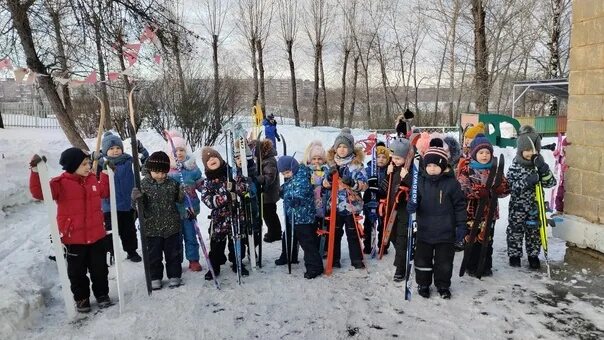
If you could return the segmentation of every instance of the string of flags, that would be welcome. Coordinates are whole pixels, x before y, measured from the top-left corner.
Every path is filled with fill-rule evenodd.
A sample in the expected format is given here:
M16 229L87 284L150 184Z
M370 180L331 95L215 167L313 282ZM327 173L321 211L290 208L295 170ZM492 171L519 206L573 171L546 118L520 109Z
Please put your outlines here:
M141 34L138 42L129 43L122 45L122 56L126 61L128 65L127 69L119 72L115 71L111 71L107 73L107 78L104 82L112 82L118 80L120 76L124 75L128 76L132 76L132 68L138 60L141 49L144 43L149 43L157 47L158 50L161 50L161 44L156 32L158 27L152 26L146 26ZM50 75L37 73L25 67L15 67L9 58L0 59L0 71L6 70L14 72L13 73L16 84L32 85L36 81L37 77L48 76ZM66 78L53 76L52 79L63 86L67 85L74 88L86 84L93 85L102 82L98 80L97 70L94 70L82 80ZM156 53L153 57L154 64L160 64L162 59L160 54ZM114 44L114 48L118 49L118 45Z

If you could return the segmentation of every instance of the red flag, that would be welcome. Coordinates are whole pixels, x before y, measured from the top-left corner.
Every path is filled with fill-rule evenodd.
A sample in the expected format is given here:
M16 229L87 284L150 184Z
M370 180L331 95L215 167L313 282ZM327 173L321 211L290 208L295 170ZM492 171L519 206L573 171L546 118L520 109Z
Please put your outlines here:
M84 80L83 82L87 84L91 84L93 85L97 83L97 74L96 70L93 70Z
M156 64L160 64L161 62L161 55L157 54L155 55L154 56L154 61Z
M118 80L118 79L120 75L120 73L118 72L109 72L108 75L108 80L110 81L114 81Z
M137 61L139 52L141 47L141 43L133 43L131 44L126 44L124 45L123 56L128 62L130 67L131 66Z
M13 70L13 67L11 62L10 59L6 58L0 60L0 70L6 69L11 70Z

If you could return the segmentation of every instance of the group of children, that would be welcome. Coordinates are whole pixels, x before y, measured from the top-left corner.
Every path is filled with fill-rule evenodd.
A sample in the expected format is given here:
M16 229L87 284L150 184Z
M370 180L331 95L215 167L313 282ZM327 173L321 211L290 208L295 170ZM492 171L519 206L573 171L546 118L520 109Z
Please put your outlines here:
M184 139L172 132L165 151L157 151L146 158L147 151L139 143L139 151L145 159L140 189L134 187L133 158L124 152L120 138L110 133L103 135L101 161L96 173L90 170L91 158L87 152L72 147L61 154L60 162L65 172L51 181L52 198L58 203L57 219L62 242L65 246L71 289L79 312L90 311L88 272L92 283L93 293L100 307L109 306L106 253L113 251L105 233L110 230L109 189L106 170L109 166L115 173L118 222L123 248L132 262L139 262L135 224L135 206L142 215L153 289L161 289L165 262L169 288L181 285L183 250L191 271L200 271L198 217L201 201L209 208L210 261L213 268L204 277L209 281L220 274L221 266L229 260L233 271L245 276L250 274L243 264L237 266L235 254L245 257L246 251L255 253L257 249L248 249L247 237L254 237L256 247L261 243L261 214L268 228L264 242L282 241L282 252L275 265L298 264L298 246L304 251L305 278L312 279L324 273L323 260L326 241L321 239L317 230L326 228L331 207L336 209L335 231L333 246L333 267L341 268L341 238L346 234L350 263L356 270L365 268L364 256L376 251L373 239L377 237L377 248L386 253L391 242L395 246L394 281L402 281L407 273L406 255L409 215L415 214L416 227L414 261L418 294L428 299L433 280L440 297L449 299L454 252L471 246L467 269L471 276L476 272L483 242L488 248L483 276L492 275L493 225L488 236L484 231L485 210L481 223L473 223L479 201L486 199L494 192L499 199L511 193L507 241L510 266L520 266L523 238L531 268L539 268L540 241L538 227L534 226L535 184L540 181L545 188L555 185L555 179L540 153L540 137L531 127L522 127L518 139L517 154L500 184L492 190L485 185L494 158L493 147L484 134L484 126L476 126L465 131L462 158L455 155L456 146L442 136L412 133L375 146L375 164L365 164L365 151L356 144L349 129L343 129L327 152L319 140L308 144L301 163L291 156L276 157L275 147L270 140L249 141L243 148L235 144L233 164L228 164L216 149L205 147L201 150L203 174ZM43 199L37 167L42 158L36 155L31 160L30 190L35 198ZM417 202L410 201L413 171L418 171ZM281 230L276 203L283 199L285 230ZM475 244L467 244L471 227L477 225L481 228ZM337 202L331 202L331 188L337 184ZM384 239L383 234L387 225L392 225L391 233ZM247 177L241 167L245 158L247 165ZM281 185L278 172L285 178Z

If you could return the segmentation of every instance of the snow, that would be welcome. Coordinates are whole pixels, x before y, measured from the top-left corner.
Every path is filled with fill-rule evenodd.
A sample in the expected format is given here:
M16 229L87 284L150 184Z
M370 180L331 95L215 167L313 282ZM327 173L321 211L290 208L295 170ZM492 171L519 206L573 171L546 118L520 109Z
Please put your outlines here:
M275 339L336 339L349 338L374 339L390 337L434 339L473 339L487 334L494 339L576 338L595 339L604 337L604 299L601 288L602 270L589 263L568 264L565 242L551 236L549 257L552 264L552 279L548 279L544 269L538 272L528 270L525 258L521 269L507 266L505 234L508 199L500 200L501 219L497 222L494 249L494 276L480 280L467 276L457 277L462 254L456 254L452 284L453 300L447 301L435 296L426 300L414 294L412 302L405 302L403 285L392 281L394 250L381 261L369 259L367 271L350 269L345 237L342 246L342 269L335 269L332 276L305 281L303 263L293 266L291 275L273 263L280 253L281 244L277 242L263 245L263 268L243 278L243 285L237 286L235 273L225 264L220 275L222 290L216 290L211 282L204 280L203 273L183 272L184 286L174 289L162 289L147 297L141 265L124 260L125 310L120 316L118 305L99 312L93 302L93 313L74 320L66 320L60 293L56 264L46 258L52 253L48 237L48 222L43 205L32 200L28 191L28 160L34 152L48 156L50 175L60 174L59 154L70 145L60 130L11 128L0 131L0 165L3 181L0 194L0 339L23 338L31 339L112 338L182 339L201 338L242 339L252 338ZM288 153L301 160L305 146L312 140L321 139L326 148L332 144L340 129L326 127L309 129L279 125L279 131L287 140ZM137 135L150 152L164 149L165 141L154 131L142 131ZM203 210L198 219L207 245L208 210ZM117 301L114 267L110 267L110 296ZM496 153L504 155L508 166L515 154L514 149L496 149ZM367 137L367 131L352 129L356 139ZM553 167L553 155L546 150L545 159ZM96 142L91 139L86 141L91 147ZM129 151L129 143L125 142L125 150ZM223 154L225 147L216 147Z

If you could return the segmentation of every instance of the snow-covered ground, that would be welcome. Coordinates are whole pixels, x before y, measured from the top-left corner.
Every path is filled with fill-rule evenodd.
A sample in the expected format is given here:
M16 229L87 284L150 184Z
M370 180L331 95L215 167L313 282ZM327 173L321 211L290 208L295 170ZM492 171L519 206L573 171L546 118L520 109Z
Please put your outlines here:
M120 316L117 306L101 311L94 306L91 314L73 321L66 321L55 264L46 258L51 254L47 216L42 204L31 199L28 190L28 160L34 152L48 156L51 175L60 173L59 153L69 146L63 133L57 130L11 128L0 131L0 171L2 178L0 191L0 338L55 339L89 338L94 339L278 339L334 339L349 338L372 339L395 338L452 339L488 338L493 339L548 339L565 338L604 339L603 269L600 261L587 261L581 256L569 256L562 240L550 237L550 259L552 263L552 279L548 279L544 271L530 271L524 259L522 269L512 269L507 264L505 233L508 199L500 201L502 217L496 227L493 276L482 280L456 276L462 256L456 254L452 290L453 298L449 301L434 296L427 300L415 295L411 302L403 301L404 287L392 281L394 251L381 260L369 260L367 271L352 270L349 264L344 237L342 269L335 269L333 276L307 280L302 277L303 264L294 265L291 276L284 267L276 267L273 262L280 254L280 243L264 244L263 268L244 279L241 287L236 284L236 275L225 265L220 277L222 290L218 291L199 273L183 271L184 286L172 290L164 289L147 296L144 284L142 265L124 261L126 309ZM302 129L290 126L278 126L288 143L288 152L300 160L305 146L313 139L321 139L329 147L340 130L331 128ZM150 152L164 148L163 138L149 130L138 135ZM117 301L114 269L110 267L110 296ZM207 211L202 211L199 220L207 244ZM505 155L508 165L514 155L513 149L497 149L496 153ZM365 138L368 132L353 130L354 137ZM546 159L553 166L552 152L544 151Z

